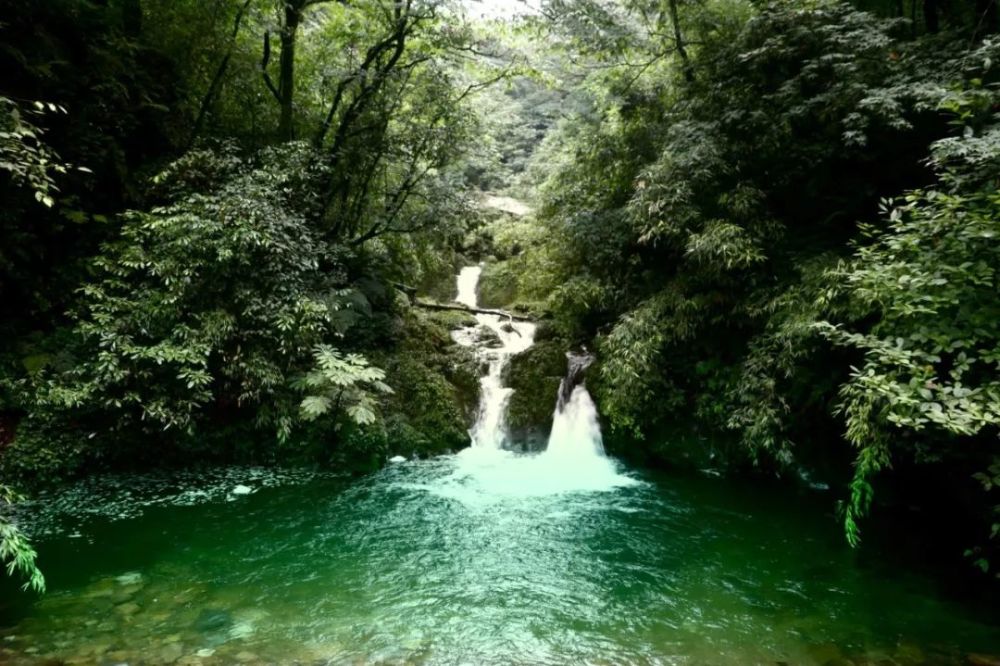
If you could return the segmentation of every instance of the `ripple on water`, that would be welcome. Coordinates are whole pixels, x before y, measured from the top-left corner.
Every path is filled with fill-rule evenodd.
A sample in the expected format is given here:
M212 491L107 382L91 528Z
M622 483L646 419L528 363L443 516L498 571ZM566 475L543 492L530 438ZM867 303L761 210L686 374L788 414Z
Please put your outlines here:
M263 663L602 664L822 664L846 659L901 664L960 663L968 652L1000 652L994 616L978 616L941 598L930 582L901 570L889 576L859 567L838 533L808 502L763 490L744 491L715 480L639 479L609 461L582 467L545 457L473 452L426 461L400 463L354 483L322 475L235 469L201 475L118 477L84 483L27 507L23 517L38 536L53 592L8 618L11 628L0 635L0 662L52 657L71 663L144 660L151 663ZM254 492L233 496L239 484ZM85 538L68 538L78 528Z

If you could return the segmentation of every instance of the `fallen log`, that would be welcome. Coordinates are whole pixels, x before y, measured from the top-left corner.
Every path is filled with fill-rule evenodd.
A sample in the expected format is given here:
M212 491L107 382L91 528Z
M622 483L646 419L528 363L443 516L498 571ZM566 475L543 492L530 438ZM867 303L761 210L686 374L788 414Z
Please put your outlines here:
M389 283L395 288L403 292L406 296L408 300L411 304L416 300L417 288L400 283L396 282Z
M537 320L533 317L515 314L501 310L474 308L458 304L446 304L434 303L418 300L414 300L412 305L425 309L441 311L454 311L465 312L471 314L482 314L499 316L513 321L528 322L533 322Z

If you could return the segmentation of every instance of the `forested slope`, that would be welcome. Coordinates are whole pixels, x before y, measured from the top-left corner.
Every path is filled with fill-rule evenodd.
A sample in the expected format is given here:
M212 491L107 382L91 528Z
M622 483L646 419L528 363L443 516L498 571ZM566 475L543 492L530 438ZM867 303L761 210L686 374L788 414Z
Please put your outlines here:
M564 351L583 344L599 356L589 377L614 453L646 462L783 476L826 487L852 544L860 544L867 515L895 516L893 507L917 506L912 528L945 535L948 549L992 577L996 563L1000 336L998 23L996 0L938 1L549 0L519 23L471 21L461 2L316 0L5 0L0 9L0 484L29 486L105 468L215 461L323 463L351 471L376 469L391 453L425 454L463 447L475 404L477 363L448 337L462 317L418 311L407 300L414 290L448 301L457 267L484 259L483 304L518 308L542 320L538 347L512 367L514 426L539 439ZM29 572L32 552L0 512L0 556ZM485 191L517 195L534 210L524 217L482 210Z
M454 318L413 311L399 286L451 283L466 231L478 218L468 156L483 122L472 106L480 92L516 73L517 55L482 58L472 52L500 51L494 38L469 22L461 5L431 2L233 1L5 1L0 9L0 137L0 482L30 486L110 467L143 467L210 460L324 463L346 470L375 470L392 453L425 453L463 446L476 391L474 362L448 338ZM30 552L5 521L0 554L29 569Z
M874 502L923 508L904 517L916 531L941 530L953 551L985 571L996 542L997 423L1000 410L997 375L998 168L996 7L991 4L777 2L769 3L612 2L551 2L543 23L565 49L578 54L577 66L561 70L579 106L548 136L529 171L539 183L538 222L506 242L519 248L496 272L519 285L510 300L546 300L564 340L596 346L602 363L594 378L601 407L622 455L695 468L758 469L832 488L851 543L860 542L862 520Z

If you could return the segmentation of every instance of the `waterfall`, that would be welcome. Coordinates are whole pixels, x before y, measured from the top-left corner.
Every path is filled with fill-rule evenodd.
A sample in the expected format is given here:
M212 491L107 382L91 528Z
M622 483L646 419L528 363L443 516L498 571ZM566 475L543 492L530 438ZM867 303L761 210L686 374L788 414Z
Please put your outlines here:
M532 346L535 329L533 324L515 323L502 316L479 314L478 325L452 333L456 342L474 349L487 368L481 380L482 389L477 420L470 432L473 445L455 457L455 470L437 483L421 486L429 492L474 507L487 506L513 498L542 497L574 492L605 492L641 483L621 473L616 462L605 456L595 404L583 384L583 373L593 360L589 355L569 355L569 369L557 394L553 428L546 452L524 456L505 449L508 442L506 412L512 389L502 386L503 370L513 356ZM473 308L478 306L476 290L481 272L480 267L468 267L459 274L457 302ZM500 341L483 340L484 329L496 333Z
M570 354L567 374L560 384L555 412L553 418L553 425L546 452L546 456L578 459L604 459L604 449L596 406L583 383L584 372L593 363L593 357L586 354Z
M532 347L536 326L531 323L515 322L509 318L493 314L476 314L478 326L453 332L453 337L457 343L474 348L479 358L488 368L481 380L480 402L476 421L470 432L473 448L496 450L504 449L509 442L506 420L507 409L513 390L503 385L503 374L512 357ZM478 285L482 270L482 266L471 266L462 269L457 279L457 291L456 302L471 308L478 308ZM496 340L488 335L484 338L483 330L490 331L496 335Z

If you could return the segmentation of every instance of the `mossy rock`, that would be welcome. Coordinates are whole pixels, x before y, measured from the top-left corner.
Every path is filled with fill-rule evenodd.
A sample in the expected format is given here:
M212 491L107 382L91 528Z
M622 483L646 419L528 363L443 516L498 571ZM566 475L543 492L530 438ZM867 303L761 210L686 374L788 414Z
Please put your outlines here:
M467 442L467 418L459 388L450 382L442 372L411 358L401 358L391 367L390 380L396 391L387 404L389 431L388 436L394 453L409 456L430 455L458 448Z
M519 290L519 277L507 262L490 262L485 265L479 282L478 295L479 306L486 308L506 308L517 299Z
M508 408L508 425L513 441L529 450L543 449L551 432L553 416L559 385L567 370L566 347L564 341L557 339L542 340L523 353L513 357L507 369L505 378L507 385L514 389Z
M491 349L498 349L504 346L504 344L498 333L492 329L486 326L479 326L475 332L477 343L484 347Z
M449 319L434 313L412 310L403 320L397 348L378 359L378 364L386 370L387 380L396 392L385 400L383 405L388 443L392 455L424 457L462 448L468 444L468 429L475 415L479 391L478 361L472 351L453 342L447 326Z
M467 312L462 312L456 311L430 311L427 316L430 321L451 331L476 326L478 322L475 316Z

